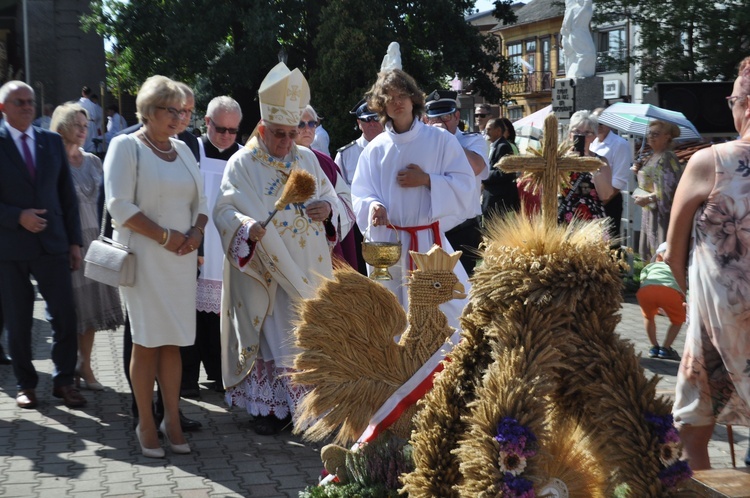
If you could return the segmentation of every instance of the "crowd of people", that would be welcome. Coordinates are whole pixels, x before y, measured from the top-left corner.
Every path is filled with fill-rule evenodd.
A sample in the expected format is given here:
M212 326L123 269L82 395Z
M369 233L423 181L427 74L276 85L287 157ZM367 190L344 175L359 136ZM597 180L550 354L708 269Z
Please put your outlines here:
M456 274L467 290L481 243L482 228L492 217L534 212L540 203L515 173L505 173L497 166L502 157L518 153L513 124L482 103L474 109L474 131L463 131L458 94L440 88L426 95L412 77L401 69L383 69L364 98L350 112L362 135L330 156L327 136L310 101L310 89L303 74L280 63L269 72L257 92L261 119L245 144L237 140L244 112L228 95L212 98L205 112L205 133L198 138L188 130L196 100L189 86L160 75L145 80L135 99L139 124L129 128L115 105L107 108L108 125L87 86L79 100L44 110L42 119L35 121L35 91L23 82L11 80L0 88L4 119L0 133L0 332L5 325L10 356L0 349L0 365L11 364L18 383L17 406L36 408L38 376L31 360L31 318L35 291L30 276L45 300L52 327L53 394L73 409L87 404L80 390L104 390L91 365L95 333L125 326L125 373L132 387L135 433L143 455L160 459L166 454L157 437L160 431L172 453L190 453L184 432L201 427L180 412L179 397L197 397L200 367L229 405L241 407L255 417L254 431L273 435L292 422L307 387L293 384L295 301L312 296L322 278L331 277L335 264L347 264L365 274L370 270L361 258L362 235L424 253L434 244L464 253ZM649 153L634 161L630 144L597 118L603 109L575 112L568 126L569 153L600 158L600 170L573 174L559 196L558 223L609 218L612 247L620 244L620 222L630 174L640 187L632 200L644 210L639 252L645 262L638 297L651 347L649 357L681 360L672 345L686 318L685 301L690 300L686 346L680 367L674 412L693 468L708 468L707 444L716 422L750 424L747 378L739 375L750 355L742 334L750 293L744 262L748 255L745 217L749 211L750 57L742 62L729 104L740 139L701 150L684 167L671 150L680 128L670 122L651 121L646 137ZM116 289L85 278L81 259L102 229L137 257L135 286ZM415 267L408 250L383 283L407 309L406 276ZM277 202L299 171L306 171L311 181L307 198L279 206ZM466 300L453 300L440 307L456 328ZM654 318L662 308L672 323L660 346ZM701 281L687 296L688 282ZM104 163L95 155L107 146ZM688 250L694 251L688 276Z

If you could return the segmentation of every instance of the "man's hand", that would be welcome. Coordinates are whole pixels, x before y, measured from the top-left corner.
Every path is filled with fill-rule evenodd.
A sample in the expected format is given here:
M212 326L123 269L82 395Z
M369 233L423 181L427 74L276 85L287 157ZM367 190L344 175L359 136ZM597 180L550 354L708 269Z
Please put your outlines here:
M327 219L330 215L332 211L330 206L328 202L321 200L317 200L308 203L306 207L306 212L309 218L316 222L321 222Z
M423 186L430 187L430 178L429 174L423 172L423 171L417 164L410 164L397 173L397 181L398 185L404 188L409 188Z
M46 213L46 209L36 209L30 208L22 211L19 220L19 224L27 230L33 233L38 233L44 230L47 225L47 220L39 216ZM80 257L80 250L79 255Z
M635 204L641 207L645 207L652 203L650 196L643 196L635 195L633 197Z
M82 259L81 250L80 246L76 245L71 245L69 250L69 254L70 266L71 271L77 271L81 266Z
M386 226L390 224L388 218L386 208L382 205L378 204L373 208L372 215L372 226Z

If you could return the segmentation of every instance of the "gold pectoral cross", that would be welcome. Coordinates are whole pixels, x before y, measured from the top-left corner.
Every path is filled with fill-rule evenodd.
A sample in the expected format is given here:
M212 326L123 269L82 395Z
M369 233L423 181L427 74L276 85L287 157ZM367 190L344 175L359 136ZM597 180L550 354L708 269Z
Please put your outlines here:
M572 172L591 172L596 171L605 164L596 157L589 157L567 156L567 146L558 147L558 122L555 114L549 114L546 118L544 124L544 140L541 155L506 155L495 165L505 172L522 172L529 173L535 184L541 186L541 209L543 222L549 226L557 223L558 201L558 193L559 185L568 183L568 174Z

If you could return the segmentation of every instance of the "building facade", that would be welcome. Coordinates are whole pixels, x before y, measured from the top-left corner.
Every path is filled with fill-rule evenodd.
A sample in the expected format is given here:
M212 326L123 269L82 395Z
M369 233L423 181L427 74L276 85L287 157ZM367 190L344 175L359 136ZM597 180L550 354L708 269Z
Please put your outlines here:
M95 93L99 95L102 83L106 81L105 54L103 39L94 32L84 33L81 28L81 16L89 12L89 0L0 0L0 84L12 79L24 80L35 89L38 107L37 114L41 115L43 103L59 104L63 102L79 99L82 85L90 86Z

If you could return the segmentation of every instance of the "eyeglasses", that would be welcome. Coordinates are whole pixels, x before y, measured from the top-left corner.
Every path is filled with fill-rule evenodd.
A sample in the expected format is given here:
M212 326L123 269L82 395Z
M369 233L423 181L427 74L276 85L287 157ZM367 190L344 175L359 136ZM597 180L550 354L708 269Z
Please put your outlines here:
M317 125L317 121L308 121L306 122L303 121L299 122L298 127L299 129L303 129L307 126L309 128L315 128Z
M595 134L593 131L589 130L585 131L577 129L572 129L571 128L570 133L574 135L579 135L594 136Z
M488 114L484 113L475 113L475 115L473 116L480 118L484 118L488 116Z
M447 113L449 114L445 114L438 116L428 117L428 121L431 123L441 121L439 122L445 123L450 122L454 115L453 113Z
M231 135L235 135L239 133L239 128L232 128L217 126L210 117L209 119L209 123L214 127L215 131L219 134L223 134L227 133Z
M34 99L22 99L16 98L14 99L10 99L9 102L13 104L13 105L17 107L30 106L35 106L36 102Z
M726 98L728 106L730 110L733 109L733 108L735 104L738 100L739 99L743 98L745 96L727 96Z
M188 115L189 111L175 109L177 108L169 107L157 106L156 108L158 109L165 110L170 113L172 117L177 119L181 119Z
M654 131L650 131L647 133L647 137L650 138L656 138L660 137L663 133L662 132Z
M287 137L291 140L295 140L299 135L298 129L286 131L278 129L273 129L267 126L266 129L277 139L282 140Z
M370 123L378 120L378 117L376 116L368 116L370 117L358 118L358 120L359 120L366 123Z

